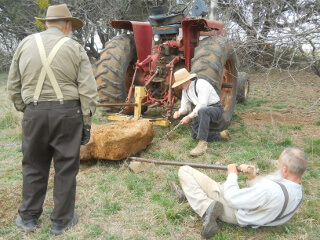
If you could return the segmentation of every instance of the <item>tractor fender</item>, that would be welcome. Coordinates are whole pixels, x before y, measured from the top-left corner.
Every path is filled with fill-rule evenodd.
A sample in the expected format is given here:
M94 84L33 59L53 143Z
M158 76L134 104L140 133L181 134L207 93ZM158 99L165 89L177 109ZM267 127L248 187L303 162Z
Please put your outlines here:
M142 22L123 20L114 20L112 21L111 22L111 26L116 29L122 29L129 30L133 32L136 48L138 60L141 62L146 59L150 54L151 56L152 44L153 32L150 23L146 22Z
M205 19L191 19L185 18L187 19L183 20L181 26L182 26L183 38L183 43L185 54L185 64L190 72L191 64L191 60L194 56L194 51L197 46L198 46L199 42L199 37L202 36L224 35L224 26L223 22Z

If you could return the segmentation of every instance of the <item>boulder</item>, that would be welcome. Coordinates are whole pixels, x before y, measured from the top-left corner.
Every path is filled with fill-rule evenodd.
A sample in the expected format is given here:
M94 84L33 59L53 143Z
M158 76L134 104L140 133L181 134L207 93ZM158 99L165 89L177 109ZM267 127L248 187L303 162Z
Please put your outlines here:
M109 123L101 125L91 125L91 139L87 145L81 146L80 153L80 160L104 159L109 160L121 160L134 155L147 147L151 142L154 136L153 128L151 123L147 120L141 119L143 120L131 121L122 121Z

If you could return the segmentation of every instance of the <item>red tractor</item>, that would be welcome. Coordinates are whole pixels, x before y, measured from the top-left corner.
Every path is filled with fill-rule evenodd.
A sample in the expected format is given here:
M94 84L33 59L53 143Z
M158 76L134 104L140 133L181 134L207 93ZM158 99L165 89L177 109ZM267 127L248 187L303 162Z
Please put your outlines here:
M246 74L242 72L242 79L239 79L235 52L224 36L224 26L222 22L199 18L187 18L183 13L187 6L179 3L165 14L163 5L150 8L149 22L141 22L121 20L112 21L111 24L113 28L126 30L131 33L117 36L107 42L97 63L97 71L96 78L101 105L108 106L105 110L109 111L119 110L119 106L125 106L119 113L126 114L132 114L133 93L136 86L143 86L147 92L142 102L142 112L148 107L163 106L166 110L165 119L170 119L174 105L181 96L181 92L171 88L175 80L173 73L180 68L185 68L192 73L196 73L198 78L205 79L214 86L221 99L224 110L223 119L212 129L223 130L229 126L237 99L244 102L247 98L249 89L249 82ZM193 12L203 15L204 11L200 4L193 6ZM241 89L238 89L238 82L241 82Z

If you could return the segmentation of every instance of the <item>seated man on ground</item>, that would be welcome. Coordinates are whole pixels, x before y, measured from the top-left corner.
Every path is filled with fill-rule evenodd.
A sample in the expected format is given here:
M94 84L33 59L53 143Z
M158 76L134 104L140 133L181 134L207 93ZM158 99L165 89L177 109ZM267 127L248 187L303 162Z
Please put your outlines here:
M217 233L218 229L216 220L218 219L224 222L236 224L242 227L249 226L255 228L262 226L275 226L283 224L289 220L294 214L302 202L303 196L303 191L301 183L301 178L307 166L307 158L302 150L294 148L286 148L280 155L278 161L278 169L275 173L262 177L256 177L255 166L240 165L240 168L245 174L249 180L249 187L240 189L238 183L238 177L237 164L232 164L228 165L228 175L227 179L223 184L216 182L204 174L188 166L184 166L180 168L178 173L182 189L176 184L172 182L172 189L180 201L187 200L196 213L203 218L204 222L201 232L201 236L207 240ZM251 168L254 171L247 171Z

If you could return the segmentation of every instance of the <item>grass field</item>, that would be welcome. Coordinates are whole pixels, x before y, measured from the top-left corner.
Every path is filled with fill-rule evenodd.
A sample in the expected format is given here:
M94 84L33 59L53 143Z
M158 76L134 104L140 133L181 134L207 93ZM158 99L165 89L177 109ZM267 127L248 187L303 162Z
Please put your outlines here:
M21 199L22 176L21 171L21 122L22 114L16 112L6 94L6 74L0 74L0 81L0 239L68 239L145 240L149 239L156 240L178 239L193 240L200 239L202 220L193 211L187 203L179 204L170 191L170 183L178 180L177 174L178 168L171 166L154 166L137 175L129 170L127 161L109 161L101 160L82 163L78 177L76 208L81 222L61 236L55 237L50 234L50 213L53 207L52 193L54 172L52 168L43 214L40 219L39 228L33 233L21 233L13 224ZM219 240L244 239L320 239L320 192L319 188L320 174L320 105L311 107L320 96L320 78L308 72L291 75L283 72L272 72L268 74L251 74L251 94L247 103L237 105L230 129L232 141L220 143L210 143L208 152L199 158L189 158L188 153L198 143L190 138L190 126L181 126L167 138L157 142L141 152L138 156L162 160L185 161L213 164L246 163L258 165L263 175L275 170L277 157L285 147L298 147L305 151L309 160L309 165L302 182L305 192L304 202L294 217L287 223L279 227L257 229L243 228L219 222L220 231L213 239ZM211 177L218 181L226 180L226 172L214 170L203 170ZM164 135L170 129L161 127L154 127L156 139ZM99 111L94 120L97 125L106 121ZM244 187L245 177L240 174L240 183ZM147 114L154 115L156 111L148 111ZM173 126L179 122L174 120Z

